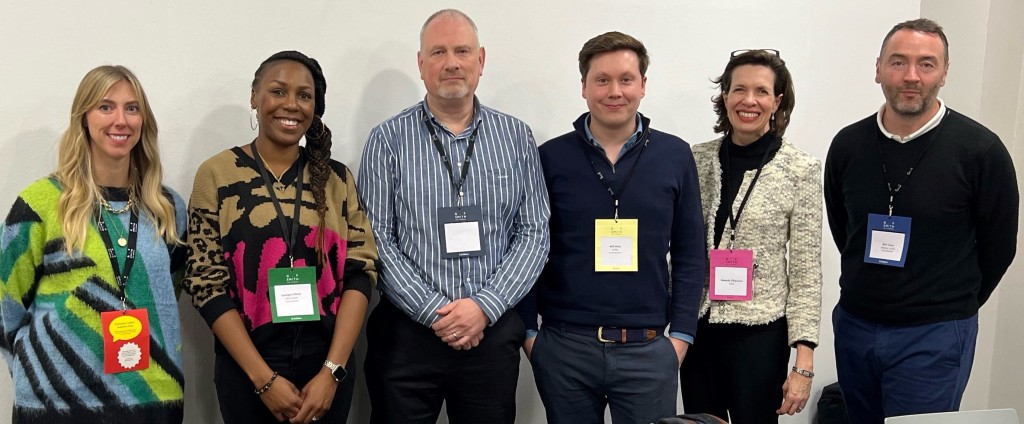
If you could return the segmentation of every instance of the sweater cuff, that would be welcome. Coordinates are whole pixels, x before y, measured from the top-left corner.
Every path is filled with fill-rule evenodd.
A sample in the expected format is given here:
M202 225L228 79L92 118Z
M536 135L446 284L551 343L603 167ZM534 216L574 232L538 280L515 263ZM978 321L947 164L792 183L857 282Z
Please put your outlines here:
M211 328L217 319L219 319L221 315L231 310L237 310L238 306L235 301L225 294L210 299L202 306L198 310L200 314Z
M812 350L816 349L817 345L818 344L805 340L799 340L795 342L794 342L791 347L795 349L797 345L803 345L808 347L812 349Z
M346 277L343 283L342 292L350 290L355 290L365 295L368 300L373 299L371 298L373 286L372 281L368 274L364 272L359 272Z

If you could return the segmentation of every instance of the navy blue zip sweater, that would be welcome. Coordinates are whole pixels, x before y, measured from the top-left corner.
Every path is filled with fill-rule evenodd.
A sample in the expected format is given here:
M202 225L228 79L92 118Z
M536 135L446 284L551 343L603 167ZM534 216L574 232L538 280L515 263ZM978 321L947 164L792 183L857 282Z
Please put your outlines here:
M655 328L669 327L672 332L694 335L705 275L706 251L696 168L689 145L677 137L651 129L649 120L641 115L643 131L638 142L612 166L602 151L588 142L584 126L587 113L573 123L576 130L541 144L540 155L551 204L551 250L548 262L533 289L517 308L528 330L536 330L538 313L544 318L583 325ZM612 219L614 211L612 196L598 178L592 162L611 187L620 193L619 218L638 218L638 272L595 272L595 219ZM622 182L635 166L633 175L623 192ZM669 263L665 256L670 255L671 285Z

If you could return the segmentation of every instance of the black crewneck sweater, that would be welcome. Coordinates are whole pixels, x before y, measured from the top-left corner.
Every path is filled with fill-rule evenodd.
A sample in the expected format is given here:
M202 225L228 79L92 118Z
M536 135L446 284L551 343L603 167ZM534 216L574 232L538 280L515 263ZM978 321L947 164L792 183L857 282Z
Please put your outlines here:
M825 167L825 203L832 235L841 253L840 304L845 310L861 318L882 324L907 326L969 318L986 302L1015 256L1019 199L1014 168L1006 148L994 133L966 116L950 110L938 127L911 141L900 143L885 137L878 127L874 114L840 131L831 144ZM905 268L864 263L868 213L888 213L889 193L882 167L883 159L888 169L888 180L901 184L909 167L914 166L920 156L920 161L895 198L893 214L912 218Z

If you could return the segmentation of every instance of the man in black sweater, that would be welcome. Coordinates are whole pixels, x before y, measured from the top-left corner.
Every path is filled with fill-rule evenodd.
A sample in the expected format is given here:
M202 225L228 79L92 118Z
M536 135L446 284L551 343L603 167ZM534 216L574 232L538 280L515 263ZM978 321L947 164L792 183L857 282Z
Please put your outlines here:
M1019 200L1014 168L1010 156L998 136L971 119L948 108L937 96L948 71L948 43L940 25L924 18L897 24L885 38L876 65L876 80L881 86L887 102L874 114L841 130L832 141L825 167L825 202L832 234L841 254L840 301L833 313L837 369L852 423L882 423L885 417L957 410L971 371L977 335L977 312L994 290L1015 255Z

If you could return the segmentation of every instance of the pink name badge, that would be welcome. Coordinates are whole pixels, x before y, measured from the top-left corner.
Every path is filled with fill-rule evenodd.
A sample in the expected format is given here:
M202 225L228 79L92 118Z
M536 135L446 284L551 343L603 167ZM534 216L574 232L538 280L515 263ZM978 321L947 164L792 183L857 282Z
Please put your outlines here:
M715 249L710 251L710 276L709 299L714 300L739 301L748 301L752 299L753 259L753 251L749 249Z

